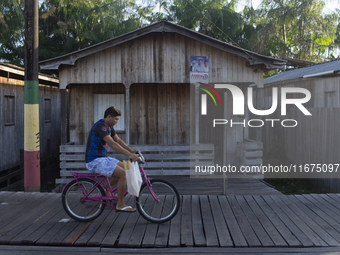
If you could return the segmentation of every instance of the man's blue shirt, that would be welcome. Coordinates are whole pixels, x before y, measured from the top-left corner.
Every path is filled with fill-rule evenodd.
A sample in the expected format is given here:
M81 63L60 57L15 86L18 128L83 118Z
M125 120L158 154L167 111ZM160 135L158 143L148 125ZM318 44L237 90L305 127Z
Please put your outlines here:
M106 136L110 134L113 138L115 134L116 134L114 128L112 127L107 128L103 119L100 119L99 121L94 124L90 131L88 136L86 150L85 157L86 163L88 163L99 157L106 157L106 142L102 139Z

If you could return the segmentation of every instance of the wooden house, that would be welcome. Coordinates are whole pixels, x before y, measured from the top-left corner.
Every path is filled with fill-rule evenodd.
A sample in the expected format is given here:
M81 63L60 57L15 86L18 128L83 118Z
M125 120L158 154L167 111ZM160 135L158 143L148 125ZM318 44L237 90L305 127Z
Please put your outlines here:
M20 166L20 151L24 149L24 68L4 63L0 63L0 120L0 153L1 157L0 164L0 188L9 190L22 184L22 178L19 178L23 173L22 169L13 171ZM60 92L58 87L59 83L58 79L47 76L39 73L39 111L40 133L40 159L46 158L52 154L59 151L60 141ZM21 180L13 183L11 179Z
M278 128L264 127L262 130L262 138L264 145L264 152L269 153L274 147L278 148L278 143L274 144L278 137L281 142L280 151L288 160L297 165L314 164L328 164L339 164L340 146L340 135L339 131L340 119L340 58L336 60L317 64L302 68L287 71L271 77L264 80L263 99L263 108L268 109L271 105L272 101L272 88L295 87L304 88L310 91L311 95L311 99L303 105L313 116L306 116L299 110L289 105L285 119L295 119L299 124L293 128ZM339 171L332 170L319 172L314 171L314 175L308 175L309 181L320 192L340 192ZM278 110L271 118L282 118ZM291 95L296 98L298 95Z
M263 56L215 39L164 20L159 22L78 51L56 58L40 62L40 69L54 71L59 73L62 107L61 113L62 121L62 130L61 139L62 145L75 146L82 145L86 143L88 133L92 125L99 119L103 117L103 110L112 105L122 110L120 124L115 128L121 138L131 145L153 145L153 151L177 146L190 144L190 138L195 137L190 130L190 115L195 112L190 112L190 56L210 56L209 84L222 83L232 83L242 88L247 85L256 83L259 87L263 87L263 71L280 67L286 62L280 60ZM232 136L228 153L235 155L237 138L239 142L243 142L245 130L241 129L237 135L229 132L228 136ZM212 143L219 137L213 135L197 142L202 143ZM66 89L69 89L69 102L66 96ZM69 104L69 112L66 111Z

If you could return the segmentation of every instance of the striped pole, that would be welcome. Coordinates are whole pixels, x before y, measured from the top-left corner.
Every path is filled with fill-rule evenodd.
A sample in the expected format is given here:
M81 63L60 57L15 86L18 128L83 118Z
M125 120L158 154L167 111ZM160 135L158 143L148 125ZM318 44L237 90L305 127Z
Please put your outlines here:
M25 191L40 191L40 147L39 124L39 93L38 70L38 0L26 0L25 3L25 81L24 88L25 86L24 99L24 185Z

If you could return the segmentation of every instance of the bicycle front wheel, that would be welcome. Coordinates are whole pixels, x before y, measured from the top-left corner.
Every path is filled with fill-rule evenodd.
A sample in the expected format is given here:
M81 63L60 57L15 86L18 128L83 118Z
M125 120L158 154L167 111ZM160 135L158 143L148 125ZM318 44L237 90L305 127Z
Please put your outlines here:
M150 190L146 183L143 184L140 191L139 197L136 198L136 206L138 210L142 217L151 222L156 223L162 223L171 220L177 213L180 207L180 197L178 192L174 186L170 182L163 180L155 179L149 180L150 186ZM155 200L154 195L156 198Z
M100 216L104 209L106 205L103 204L104 200L93 199L96 197L101 198L99 197L105 196L105 192L101 186L96 186L97 182L91 179L83 178L79 178L78 181L74 180L67 184L62 194L62 204L64 209L69 216L74 219L78 221L91 221L95 219ZM87 199L83 198L90 193ZM91 191L95 186L95 188L91 193Z

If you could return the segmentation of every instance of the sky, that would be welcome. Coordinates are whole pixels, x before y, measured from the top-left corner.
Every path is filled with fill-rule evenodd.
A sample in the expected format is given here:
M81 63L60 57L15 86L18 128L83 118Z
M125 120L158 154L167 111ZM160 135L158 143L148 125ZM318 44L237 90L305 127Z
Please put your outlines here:
M326 5L323 11L326 13L330 13L335 12L336 7L337 8L340 9L340 0L326 0ZM242 11L245 6L250 4L251 1L253 1L252 2L254 9L257 9L261 3L262 1L260 0L239 0L238 5L236 11L238 12Z

